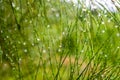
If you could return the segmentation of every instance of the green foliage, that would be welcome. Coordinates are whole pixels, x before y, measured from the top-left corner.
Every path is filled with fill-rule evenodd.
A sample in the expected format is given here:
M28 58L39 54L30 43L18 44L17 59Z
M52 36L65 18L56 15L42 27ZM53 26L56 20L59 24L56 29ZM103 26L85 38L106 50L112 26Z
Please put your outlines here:
M67 79L74 80L96 80L94 79L103 80L109 79L114 80L119 80L120 70L120 33L119 12L114 13L110 12L106 12L98 10L94 11L87 9L83 6L80 8L76 7L73 3L68 3L63 0L63 2L60 0L4 0L0 0L0 57L0 79L3 80L14 80L12 79L21 80L69 80Z

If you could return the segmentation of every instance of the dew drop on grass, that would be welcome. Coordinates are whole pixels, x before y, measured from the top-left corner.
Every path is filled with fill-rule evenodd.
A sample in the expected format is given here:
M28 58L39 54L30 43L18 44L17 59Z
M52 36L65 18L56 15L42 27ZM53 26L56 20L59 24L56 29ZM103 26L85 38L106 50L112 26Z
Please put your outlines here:
M4 22L7 22L7 19L4 19Z
M22 60L20 57L18 61L20 65L21 62Z
M28 6L30 3L31 2L27 2Z
M16 7L17 12L20 8L21 7Z
M49 45L48 49L50 50L51 49Z
M59 45L59 48L62 48L62 45Z
M27 53L27 49L24 49L24 52Z
M95 80L98 80L96 77Z
M18 45L19 44L22 42L18 41Z
M87 19L85 18L82 20L87 21Z
M6 58L8 55L9 54L6 54Z
M85 12L88 10L85 8L83 8L82 11Z
M32 46L35 46L34 42L33 44L32 42Z
M14 48L15 48L15 45L11 46Z
M17 31L17 28L13 29L16 31Z
M24 42L23 44L25 47L26 43L26 42Z
M85 50L81 50L81 53L85 52L83 51Z
M51 11L54 12L57 10L55 8L51 8Z
M46 0L49 2L50 2L50 0Z
M6 38L3 39L6 41Z
M61 49L59 47L58 52L61 52Z
M106 58L109 56L105 55L105 59Z
M105 75L101 75L102 79L104 76Z
M27 18L26 20L25 18L25 22L28 22Z
M116 28L118 28L117 24L115 27Z
M106 13L104 16L107 17Z
M15 3L13 2L12 1L12 6L15 7Z
M12 69L14 72L15 68L15 67L13 67Z
M14 54L11 55L14 56Z
M40 40L38 37L37 39L38 43Z
M65 32L62 32L62 35L65 35Z
M119 37L120 37L120 33L117 33L116 36Z
M38 17L40 17L40 14L38 14Z
M73 8L74 7L77 5L73 4Z
M46 52L45 48L42 52L45 53L46 53Z
M9 38L9 36L6 36L6 38Z
M102 30L102 33L105 33L105 30Z
M32 20L30 20L29 22L31 25L32 21Z
M103 53L104 52L100 52L101 56Z
M120 47L118 46L117 48L119 49Z
M50 25L47 25L47 28L50 28Z
M56 17L59 17L59 13L56 13Z
M101 24L105 24L103 20Z
M113 20L113 17L109 18L112 20Z
M108 19L108 23L112 22L111 21L111 19Z
M3 32L3 30L0 31L2 34Z
M98 16L99 17L102 15L99 13Z

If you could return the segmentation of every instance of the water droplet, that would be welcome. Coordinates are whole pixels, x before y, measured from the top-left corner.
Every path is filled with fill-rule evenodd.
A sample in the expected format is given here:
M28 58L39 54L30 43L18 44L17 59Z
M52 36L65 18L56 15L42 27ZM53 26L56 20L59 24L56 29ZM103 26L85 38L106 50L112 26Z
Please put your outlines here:
M100 52L101 56L103 53L104 52Z
M16 10L19 10L20 8L21 7L16 7Z
M27 49L24 49L25 54L27 51Z
M46 53L46 50L44 48L43 53Z
M14 54L11 55L14 56Z
M3 39L6 40L6 38Z
M15 3L12 2L12 6L15 7Z
M46 0L49 2L50 2L50 0Z
M17 31L17 28L13 29L16 31Z
M104 76L105 75L101 75L102 79Z
M115 27L116 28L118 28L117 24Z
M29 23L30 23L31 25L32 21L31 19Z
M103 20L101 24L105 24Z
M81 53L85 52L83 51L85 50L81 50Z
M51 11L55 12L57 10L55 8L51 8Z
M65 35L65 32L62 32L63 35Z
M6 36L6 38L9 38L9 36Z
M27 18L26 20L25 18L25 22L28 22Z
M20 65L21 62L22 60L20 57L18 61Z
M120 37L120 33L117 33L116 36L119 37Z
M3 33L3 30L1 30L1 33Z
M47 28L50 28L50 25L47 25Z
M8 55L9 54L6 54L6 58Z
M60 48L62 48L62 45L59 45Z
M112 22L111 21L111 19L108 19L108 23Z
M38 14L38 17L40 17L40 14Z
M15 70L15 67L13 67L12 70Z
M58 52L61 52L61 49L59 47Z
M118 46L117 48L119 49L120 47Z
M107 17L107 15L103 15L106 17Z
M24 42L23 45L26 45L26 42Z
M56 13L56 17L59 17L59 13Z
M102 15L99 13L98 16L99 17Z
M105 30L102 30L102 33L105 33Z
M19 44L22 42L18 41L18 45Z
M40 40L38 37L37 39L38 43Z
M32 46L35 46L34 42L33 44L32 42Z
M82 11L85 12L88 10L85 8L83 8Z
M105 59L106 58L109 56L105 55Z
M13 48L15 48L15 45L13 45Z
M27 2L28 6L30 3L31 2Z

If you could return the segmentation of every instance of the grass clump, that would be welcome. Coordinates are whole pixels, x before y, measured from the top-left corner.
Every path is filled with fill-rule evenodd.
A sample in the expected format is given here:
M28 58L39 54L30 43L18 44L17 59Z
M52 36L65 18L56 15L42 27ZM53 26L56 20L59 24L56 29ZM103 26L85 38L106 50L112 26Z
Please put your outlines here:
M0 11L3 13L0 13L0 70L0 79L3 80L14 80L12 79L21 80L60 80L89 80L87 79L94 80L104 80L108 79L113 80L119 80L120 70L120 46L119 13L117 12L102 11L100 10L92 11L88 9L83 5L80 7L75 6L73 3L68 3L64 1L56 0L57 1L51 0L23 0L25 1L20 0L16 1L17 0L1 0L0 3L1 6Z

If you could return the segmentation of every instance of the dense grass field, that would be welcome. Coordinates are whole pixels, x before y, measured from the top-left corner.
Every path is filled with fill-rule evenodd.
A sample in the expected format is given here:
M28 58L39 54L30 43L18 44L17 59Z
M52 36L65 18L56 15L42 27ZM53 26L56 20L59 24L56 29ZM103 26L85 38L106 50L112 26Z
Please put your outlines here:
M119 8L117 12L112 12L105 10L107 9L101 10L91 10L87 8L81 2L81 7L76 6L74 3L66 2L63 0L0 0L0 58L0 80L120 80L120 19Z

